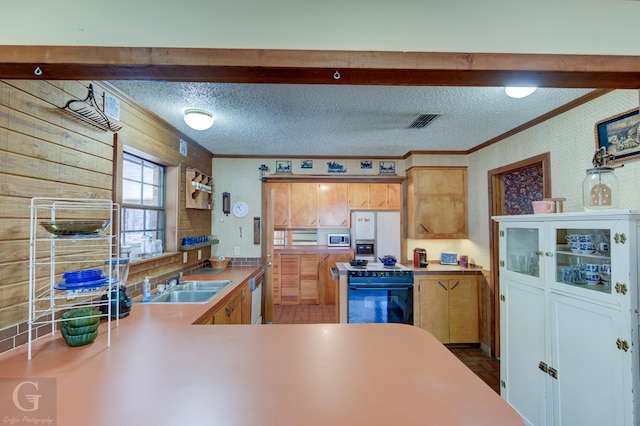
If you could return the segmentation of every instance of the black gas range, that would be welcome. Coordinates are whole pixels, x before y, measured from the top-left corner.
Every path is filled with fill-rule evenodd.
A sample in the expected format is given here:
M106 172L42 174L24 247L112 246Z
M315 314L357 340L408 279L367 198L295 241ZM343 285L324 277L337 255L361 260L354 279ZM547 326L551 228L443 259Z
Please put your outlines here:
M346 263L348 281L348 323L403 323L413 325L413 270L403 265L386 266L381 263L370 263L365 266L352 266Z

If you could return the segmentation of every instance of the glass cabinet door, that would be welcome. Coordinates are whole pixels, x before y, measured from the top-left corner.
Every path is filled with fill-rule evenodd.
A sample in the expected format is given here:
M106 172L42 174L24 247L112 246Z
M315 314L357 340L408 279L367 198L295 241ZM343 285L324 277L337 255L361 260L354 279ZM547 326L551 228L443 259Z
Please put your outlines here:
M556 282L567 285L610 294L611 290L611 234L610 229L594 228L568 228L556 227L555 232L556 249L554 257L555 263Z
M518 274L523 279L523 275L535 278L539 278L541 269L539 264L540 258L541 235L540 228L530 224L521 226L513 224L508 224L503 228L504 236L505 250L502 260L504 263L505 272Z

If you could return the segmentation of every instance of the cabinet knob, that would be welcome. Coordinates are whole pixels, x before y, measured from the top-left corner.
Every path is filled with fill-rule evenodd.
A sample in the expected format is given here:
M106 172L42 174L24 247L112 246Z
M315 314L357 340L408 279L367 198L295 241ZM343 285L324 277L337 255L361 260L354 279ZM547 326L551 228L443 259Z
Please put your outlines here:
M623 233L616 233L614 236L614 241L617 243L624 244L626 241L626 235Z
M504 260L500 260L499 264L501 268L502 267L505 267L505 263Z
M549 257L553 257L553 252L545 252L545 254L544 252L545 256Z

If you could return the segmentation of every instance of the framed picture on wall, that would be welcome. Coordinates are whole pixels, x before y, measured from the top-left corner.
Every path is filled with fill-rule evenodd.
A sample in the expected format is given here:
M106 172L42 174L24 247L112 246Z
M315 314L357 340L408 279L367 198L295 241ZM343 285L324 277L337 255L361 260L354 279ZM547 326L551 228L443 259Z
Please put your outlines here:
M285 161L277 160L276 163L276 169L275 173L278 174L291 174L292 172L292 162L290 161Z
M640 157L640 116L639 109L637 108L624 112L596 123L595 128L596 150L604 146L609 154L613 155L616 162L624 161L633 158Z

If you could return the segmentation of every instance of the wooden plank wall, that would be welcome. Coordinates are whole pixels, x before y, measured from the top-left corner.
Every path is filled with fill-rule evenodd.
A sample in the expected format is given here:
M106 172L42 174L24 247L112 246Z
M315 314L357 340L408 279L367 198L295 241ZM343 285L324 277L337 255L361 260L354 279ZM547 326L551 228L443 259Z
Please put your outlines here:
M106 83L92 82L100 106L105 91L119 99L122 130L116 134L97 130L75 119L59 109L71 99L85 99L90 81L0 80L0 331L27 320L30 211L29 206L32 197L95 198L117 200L117 183L114 193L114 184L119 178L119 160L123 144L151 155L158 161L172 168L171 176L179 182L177 194L169 194L167 202L176 218L177 228L167 229L168 238L166 250L174 252L153 260L133 263L127 285L135 292L145 275L150 275L158 282L171 275L195 266L198 262L196 253L189 252L187 264L182 262L182 254L175 251L181 237L209 234L211 230L211 211L185 209L185 169L190 166L210 175L212 154L187 138L158 117L147 111ZM179 142L181 138L188 142L188 156L179 155ZM202 259L209 258L210 250L203 249ZM9 334L0 332L0 340Z

